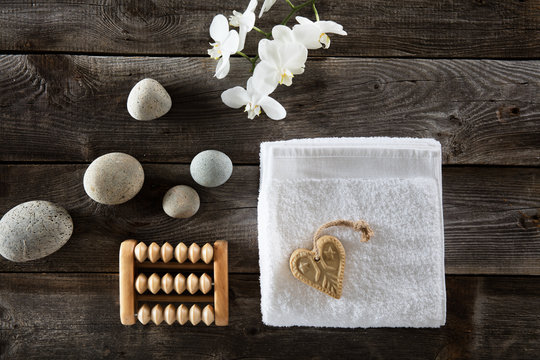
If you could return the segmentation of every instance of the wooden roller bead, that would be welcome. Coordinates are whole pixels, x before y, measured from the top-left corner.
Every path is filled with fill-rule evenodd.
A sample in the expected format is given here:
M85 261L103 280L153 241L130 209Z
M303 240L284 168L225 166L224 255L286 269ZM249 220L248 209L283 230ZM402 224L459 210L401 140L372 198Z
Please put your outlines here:
M205 306L202 312L202 320L207 326L211 325L214 321L214 308L211 306L213 305L209 305Z
M174 279L174 287L175 291L179 294L182 294L186 289L186 279L183 274L178 273Z
M208 264L212 261L213 255L213 247L211 244L207 243L202 247L201 252L201 259L207 264Z
M168 325L172 325L176 320L176 309L174 305L172 304L170 304L166 306L163 312L163 316L165 321Z
M201 320L201 310L199 306L195 304L193 305L192 305L189 311L189 319L190 321L193 325L197 325Z
M183 243L179 243L176 247L174 253L175 259L180 263L181 263L185 262L188 256L188 250L187 246Z
M163 262L166 263L170 261L173 257L173 254L174 250L172 246L167 242L161 246L161 257Z
M150 321L151 317L151 310L148 304L143 304L139 309L137 315L138 320L144 325L145 325Z
M156 294L159 290L161 286L161 280L159 276L155 273L153 273L148 279L148 289L154 294Z
M194 263L198 262L200 259L200 254L201 250L199 246L195 243L191 244L188 250L188 257L191 262Z
M177 321L182 325L186 324L189 319L189 310L187 306L183 304L181 304L177 309Z
M148 253L148 248L145 243L141 242L139 242L135 248L134 251L135 258L140 262L144 262L146 260Z
M154 242L150 244L150 245L148 248L148 258L150 261L150 262L154 263L158 261L160 257L160 246L156 243Z
M158 304L154 306L151 311L151 318L153 322L157 325L159 325L163 320L163 309L161 305Z
M191 273L188 277L186 283L187 291L188 289L189 293L193 295L195 293L199 290L199 280L197 276L195 274Z
M200 278L199 281L199 287L201 291L203 294L207 294L212 288L212 280L210 276L208 274L204 273L203 273Z
M148 288L148 280L145 274L142 273L138 275L136 280L135 283L135 287L137 291L139 294L143 294Z
M167 294L169 294L173 289L173 282L174 282L173 278L171 274L167 273L161 279L161 289Z

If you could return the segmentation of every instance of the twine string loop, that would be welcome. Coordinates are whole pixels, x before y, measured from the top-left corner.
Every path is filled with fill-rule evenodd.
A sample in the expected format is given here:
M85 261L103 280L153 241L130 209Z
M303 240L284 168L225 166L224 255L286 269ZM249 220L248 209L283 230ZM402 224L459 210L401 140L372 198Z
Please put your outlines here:
M315 254L315 260L319 261L320 257L319 250L317 246L317 241L322 235L322 233L325 229L336 226L342 226L351 228L356 231L362 233L360 242L367 242L373 236L374 232L366 221L362 220L353 221L340 219L341 220L335 220L324 224L319 227L315 233L313 239L313 246Z

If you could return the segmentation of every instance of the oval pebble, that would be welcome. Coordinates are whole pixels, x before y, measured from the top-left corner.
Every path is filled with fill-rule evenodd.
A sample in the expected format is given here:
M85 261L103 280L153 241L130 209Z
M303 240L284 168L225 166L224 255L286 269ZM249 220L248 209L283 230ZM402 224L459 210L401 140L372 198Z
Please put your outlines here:
M141 190L144 180L144 172L140 163L133 157L127 154L121 153L109 153L94 160L87 169L85 173L83 182L86 193L96 202L108 205L115 205L124 203L133 198Z
M206 150L196 155L193 159L190 166L190 171L193 179L200 185L207 187L216 187L225 183L230 177L233 170L233 166L232 162L228 156L222 152L215 150Z
M73 224L72 219L68 212L60 206L48 201L37 200L23 203L13 208L4 215L0 221L0 255L9 260L17 262L23 262L38 259L50 255L59 249L68 241L72 234L73 230Z
M138 82L131 90L127 102L127 108L130 115L136 120L145 121L156 119L166 114L170 109L172 105L172 101L170 96L162 85L154 79L147 78Z
M196 191L191 187L184 185L178 185L168 190L163 199L162 206L166 214L174 218L188 218L196 214L200 206L200 198Z

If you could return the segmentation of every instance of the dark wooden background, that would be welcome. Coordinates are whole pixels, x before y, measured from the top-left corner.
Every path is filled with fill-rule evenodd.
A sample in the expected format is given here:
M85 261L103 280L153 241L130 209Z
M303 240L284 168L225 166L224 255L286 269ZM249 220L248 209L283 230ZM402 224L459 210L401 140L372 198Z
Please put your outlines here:
M25 200L44 199L59 203L72 214L75 224L74 236L60 251L43 259L21 264L0 260L0 359L62 358L214 358L218 359L267 358L539 359L540 346L540 0L423 0L317 1L320 15L344 24L348 37L333 36L330 50L311 51L304 75L296 77L293 87L276 91L275 96L289 110L287 119L278 123L263 117L249 121L243 112L225 107L218 96L223 90L245 82L250 64L242 58L233 58L230 76L220 82L212 77L215 62L207 57L208 27L215 13L244 9L248 0L60 1L2 1L0 7L0 215ZM261 323L256 221L258 182L258 151L260 141L321 136L396 136L433 137L442 143L448 313L447 325L439 329L339 329L266 327ZM120 241L131 237L149 242L205 242L224 239L230 242L230 271L231 323L229 327L121 326L118 314L118 252ZM101 154L119 150L139 158L147 176L142 192L127 204L109 207L95 204L83 193L82 178L88 163ZM173 97L173 108L164 118L150 122L136 122L126 111L126 98L132 86L145 76L159 80ZM229 154L235 165L232 179L222 187L207 190L195 185L189 175L189 162L201 149L216 148ZM171 220L161 211L161 198L169 187L179 184L191 184L201 193L201 212L189 220ZM280 0L258 25L267 30L287 14L286 4ZM247 52L253 55L258 34L248 36Z

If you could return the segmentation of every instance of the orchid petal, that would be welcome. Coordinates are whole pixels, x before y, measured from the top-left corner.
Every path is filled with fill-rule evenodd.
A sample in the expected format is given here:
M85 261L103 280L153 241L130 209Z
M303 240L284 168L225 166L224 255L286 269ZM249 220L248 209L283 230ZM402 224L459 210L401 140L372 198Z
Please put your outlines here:
M214 76L219 79L222 79L227 76L228 73L230 69L230 63L229 59L230 55L228 54L223 54L216 67L216 72Z
M280 57L278 51L278 47L275 42L267 39L263 39L259 41L258 48L258 52L259 56L262 61L270 61L274 63L280 63Z
M347 33L343 30L343 26L333 21L319 21L315 23L320 29L322 34L323 33L333 33L341 35L347 35Z
M214 17L212 22L210 26L210 34L211 38L215 41L221 41L226 37L229 30L229 27L227 19L224 15L220 14L219 14Z
M259 14L259 18L262 17L263 13L264 13L270 10L270 8L274 5L277 0L264 0L264 1Z
M246 7L246 12L250 12L252 13L254 12L256 7L258 3L258 1L256 0L251 0L249 3L247 9Z
M286 117L286 111L284 107L280 103L274 99L268 96L266 96L261 100L260 105L263 110L270 119L275 120L280 120Z
M321 48L322 46L319 40L321 33L320 29L316 25L312 23L313 24L309 24L295 25L293 28L293 34L295 38L298 42L302 44L308 49L312 50Z
M268 61L261 61L255 68L252 79L253 83L253 88L258 90L257 91L262 94L267 95L273 92L277 86L279 82L280 78L280 74L274 65Z
M221 49L223 53L232 54L236 52L238 48L239 44L239 36L237 31L235 30L231 30L223 41L221 45Z
M221 98L224 104L232 108L239 108L247 104L250 99L246 90L240 86L236 86L225 91L221 94Z
M307 24L305 25L313 24L313 22L307 18L300 16L296 16L295 19L299 24Z
M289 27L282 25L277 25L273 27L272 32L272 37L276 40L286 42L295 42L295 39L291 29Z

